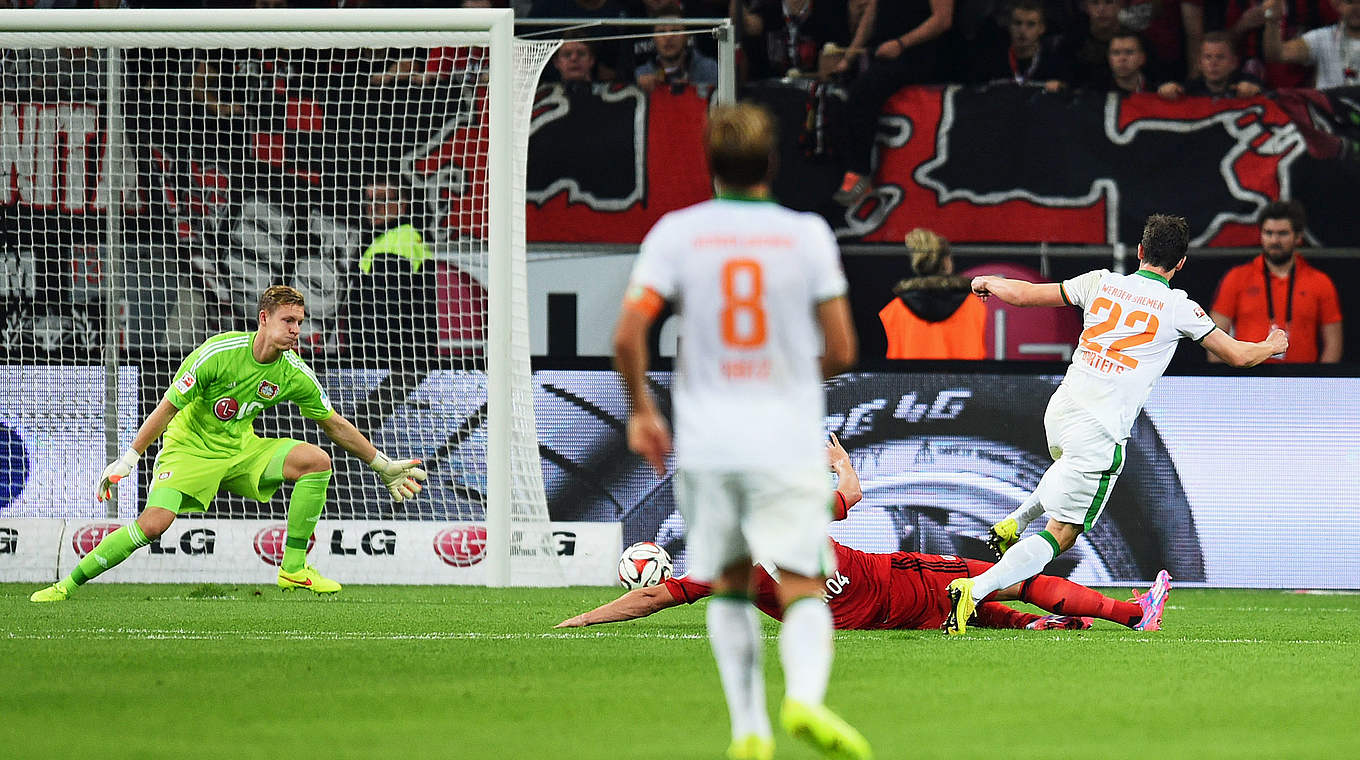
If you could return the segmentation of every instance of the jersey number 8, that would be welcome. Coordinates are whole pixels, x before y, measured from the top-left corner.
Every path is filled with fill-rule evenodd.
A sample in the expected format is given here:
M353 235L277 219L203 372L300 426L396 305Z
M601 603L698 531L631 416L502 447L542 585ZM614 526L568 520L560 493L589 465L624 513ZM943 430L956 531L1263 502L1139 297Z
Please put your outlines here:
M753 259L732 259L725 263L722 270L722 283L724 302L721 318L722 340L729 347L748 349L764 346L767 336L766 314L763 306L763 282L760 262Z

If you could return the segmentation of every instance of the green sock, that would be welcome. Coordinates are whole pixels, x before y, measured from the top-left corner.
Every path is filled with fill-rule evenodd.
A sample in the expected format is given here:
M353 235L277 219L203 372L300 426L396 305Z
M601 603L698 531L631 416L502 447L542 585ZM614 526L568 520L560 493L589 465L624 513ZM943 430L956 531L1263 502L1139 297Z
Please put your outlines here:
M70 575L58 583L68 593L98 575L122 562L138 548L145 546L150 542L135 522L107 534L94 549L80 561Z
M287 523L287 533L281 569L287 572L297 572L305 566L308 542L315 530L317 521L325 505L327 489L333 471L326 471L306 474L297 479L290 496Z

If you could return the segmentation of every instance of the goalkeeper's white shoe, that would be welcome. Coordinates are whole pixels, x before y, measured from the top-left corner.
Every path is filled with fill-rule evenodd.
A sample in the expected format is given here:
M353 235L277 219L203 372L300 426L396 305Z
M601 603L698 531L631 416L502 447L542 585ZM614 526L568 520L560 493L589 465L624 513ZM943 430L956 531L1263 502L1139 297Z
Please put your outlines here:
M295 589L309 590L317 594L333 594L340 591L342 587L338 582L323 576L311 566L306 566L300 570L292 573L280 569L277 580L278 587L285 591L291 591Z

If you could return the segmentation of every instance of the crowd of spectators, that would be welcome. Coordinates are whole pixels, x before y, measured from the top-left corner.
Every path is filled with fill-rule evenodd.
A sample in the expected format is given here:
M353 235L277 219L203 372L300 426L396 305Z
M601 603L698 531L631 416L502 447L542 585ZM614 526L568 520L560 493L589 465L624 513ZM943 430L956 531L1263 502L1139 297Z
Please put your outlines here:
M717 43L711 29L676 26L679 19L732 18L739 32L738 75L743 82L785 77L834 81L858 90L871 102L879 91L898 84L989 84L1001 82L1059 88L1157 92L1168 97L1255 94L1248 91L1313 85L1322 88L1360 85L1360 0L465 0L453 4L465 7L513 7L520 20L569 19L607 23L616 20L654 20L656 25L584 27L571 31L589 50L591 82L637 83L650 90L659 84L715 84ZM449 7L443 0L253 0L167 3L129 0L0 0L0 5L23 8L244 6L249 7ZM383 73L418 82L447 72L454 63L435 57ZM564 54L582 56L571 45ZM555 65L546 78L559 78Z
M845 92L844 120L827 136L846 167L834 200L855 208L872 190L871 158L878 117L886 100L906 85L949 84L1035 87L1051 93L1078 90L1124 94L1154 93L1170 101L1192 96L1251 97L1275 88L1360 86L1360 0L883 0L637 0L533 0L529 18L654 19L653 27L588 27L560 51L545 76L546 80L634 83L650 91L658 85L717 84L716 41L709 30L676 26L681 17L731 17L740 38L737 61L739 83L776 79L832 84ZM634 40L596 38L635 31Z
M1044 87L1157 92L1171 98L1197 94L1234 95L1279 87L1360 85L1360 2L1353 0L985 0L964 3L949 0L673 0L534 0L526 10L528 18L637 19L679 17L733 18L740 30L739 76L746 81L785 77L822 79L860 88L870 101L875 91L897 84L928 83L985 84L1003 82ZM645 39L623 45L617 41L589 41L596 59L595 81L656 81L656 40ZM693 29L685 46L692 56L712 57L715 45L709 35ZM668 70L686 74L680 82L707 83L708 68L687 70L672 59ZM672 25L653 28L657 35L677 33Z

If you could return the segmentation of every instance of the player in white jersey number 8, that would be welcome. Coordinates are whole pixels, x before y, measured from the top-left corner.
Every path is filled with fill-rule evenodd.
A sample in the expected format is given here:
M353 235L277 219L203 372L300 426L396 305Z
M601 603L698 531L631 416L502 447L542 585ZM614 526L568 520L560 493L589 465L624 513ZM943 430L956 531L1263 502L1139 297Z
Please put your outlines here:
M1124 449L1133 424L1156 381L1165 370L1181 338L1190 338L1234 367L1251 367L1288 348L1287 335L1278 328L1258 344L1239 341L1222 331L1184 291L1171 289L1168 281L1186 264L1188 225L1182 217L1155 214L1147 220L1138 250L1139 269L1129 276L1098 269L1063 282L1039 284L985 275L972 280L973 292L984 298L993 295L1016 306L1075 306L1083 311L1083 330L1067 374L1051 398L1043 420L1052 462L1033 494L989 531L988 542L1000 556L997 564L977 577L956 580L948 587L953 608L944 628L949 635L964 633L977 602L994 591L1035 576L1056 556L1070 548L1082 532L1091 530L1106 504L1124 463ZM1042 513L1048 516L1047 527L1036 535L1019 539L1028 524ZM1147 594L1164 597L1170 582L1164 570Z
M779 646L787 684L781 723L791 735L811 742L825 754L850 760L871 757L868 741L822 704L832 660L832 621L821 587L834 562L824 530L832 491L824 473L822 378L848 369L857 352L835 236L822 218L777 206L769 197L776 142L771 116L758 106L742 105L712 110L703 137L719 197L663 216L644 239L615 334L616 366L624 377L633 409L628 424L628 445L664 475L671 434L647 386L647 335L664 302L675 304L683 344L672 389L675 413L675 496L687 523L690 575L713 584L714 598L707 608L708 629L732 720L729 760L768 760L775 750L765 700L759 627L752 604L752 558L774 564L781 571L780 602L784 614Z

